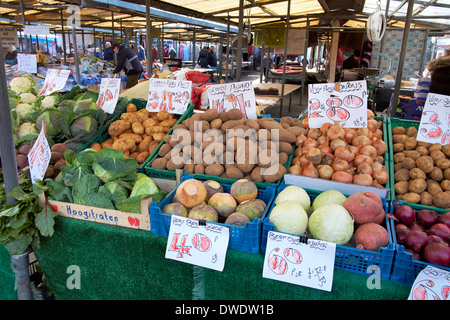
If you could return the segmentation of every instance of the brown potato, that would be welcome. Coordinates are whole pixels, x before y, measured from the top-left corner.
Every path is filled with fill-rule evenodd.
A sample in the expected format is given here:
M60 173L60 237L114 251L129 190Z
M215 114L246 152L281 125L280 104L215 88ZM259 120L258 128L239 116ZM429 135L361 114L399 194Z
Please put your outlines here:
M208 175L219 176L223 174L225 170L223 165L219 164L215 163L217 164L212 164L207 166L205 169L205 174Z
M129 138L134 140L135 142L135 144L137 144L141 143L143 139L141 135L133 133L123 133L118 137L121 138Z
M136 112L137 110L137 108L135 104L131 103L129 103L126 108L126 112Z
M108 132L110 136L118 136L123 133L127 130L131 128L131 123L127 121L123 120L117 120L113 122L112 122L108 128Z
M112 144L111 148L114 149L121 151L124 153L127 151L129 152L130 149L134 146L135 146L135 140L131 138L119 138Z
M410 179L409 170L403 168L394 173L394 180L395 182L402 181L409 181Z
M428 155L429 153L427 148L423 146L418 146L417 145L416 150L419 154L419 156L424 155Z
M399 153L404 151L405 149L404 144L402 143L395 143L393 146L393 152L395 153Z
M285 167L280 164L276 164L268 168L262 168L261 170L261 174L264 179L265 182L273 183L281 179L285 175L287 171Z
M402 163L397 163L395 164L394 165L394 172L395 172L403 168L403 167Z
M406 181L400 181L396 183L395 183L394 187L395 189L395 193L401 195L405 194L409 192L409 187L408 189L409 183Z
M445 155L450 158L450 145L446 144L448 145L445 145L443 146L441 151L444 152Z
M437 162L437 160L442 159L446 159L446 155L441 151L437 150L433 151L428 155L435 161L433 162Z
M222 125L222 120L220 119L215 119L210 122L210 128L213 129L220 129Z
M227 175L230 179L241 179L244 177L244 173L238 168L235 166L229 166L225 171Z
M104 148L111 148L114 141L111 137L110 139L105 140L102 144L101 142L101 147Z
M444 209L450 208L450 191L444 191L438 193L433 196L433 204L438 207L441 208L446 208Z
M165 120L170 119L174 116L172 114L164 110L159 111L156 115L156 119L159 121L163 121Z
M409 175L411 179L426 179L426 175L421 169L417 168L414 168L409 171Z
M415 149L417 145L417 141L415 137L408 137L405 139L404 146L406 150L413 150Z
M144 127L144 128L156 126L159 124L159 121L155 120L157 119L152 118L148 118L148 119L142 122L142 124Z
M139 122L136 122L132 123L132 128L131 126L133 133L141 135L144 134L145 130L144 126Z
M422 155L417 151L415 150L406 150L402 152L405 154L405 157L412 158L410 159L416 160Z
M158 142L162 141L164 137L167 134L163 133L156 133L152 135L153 139L153 140Z
M444 179L446 180L450 180L450 168L448 168L444 170Z
M145 151L140 153L139 153L136 158L137 162L140 163L144 163L150 155L151 154L147 151Z
M421 199L420 195L416 193L413 193L409 192L411 193L407 193L403 195L402 196L402 201L403 201L414 204L419 203Z
M428 174L429 177L435 181L439 182L443 180L443 170L438 167L433 167L432 171L429 173Z
M429 182L431 181L427 181L427 192L428 192L434 196L436 194L443 191L440 185L440 184L435 181Z
M394 154L393 159L395 164L396 163L402 163L404 158L406 157L404 153L402 152Z
M120 119L129 122L131 125L131 123L138 122L142 123L143 121L143 119L138 115L134 112L126 112L121 114Z
M165 170L168 162L168 160L164 158L158 158L154 160L153 160L151 164L151 167L157 169L161 170Z
M138 151L140 152L147 151L149 150L149 146L151 142L154 139L150 136L147 136L142 139L141 143L139 143L138 147Z
M417 128L412 126L408 128L407 127L405 134L409 137L416 137L418 132Z
M404 143L407 137L405 134L399 135L401 134L396 134L398 135L393 135L392 138L394 144L399 143L405 144Z
M151 153L149 154L152 154L154 150L158 147L159 143L158 141L152 140L149 145L149 149L147 150Z
M172 150L172 148L169 144L165 143L166 144L163 144L159 150L158 155L159 153L159 156L163 157Z
M446 158L441 158L436 161L436 166L443 170L450 168L450 160Z
M167 170L171 171L175 171L177 169L181 169L183 168L185 164L183 160L182 162L181 159L177 159L177 161L173 160L175 159L170 159L167 163L166 168L167 166Z
M94 143L91 147L91 149L95 149L93 150L98 151L102 149L102 147L100 143Z
M197 174L204 174L205 171L203 170L205 170L203 165L201 164L196 164L194 168L194 173Z
M392 134L395 135L401 135L406 134L406 129L403 127L399 127L401 126L397 127L396 127L392 129Z
M169 119L161 121L159 124L161 126L166 127L170 127L170 128L174 126L176 124L177 120L178 119L172 118L174 119Z
M217 119L218 115L218 111L215 109L208 109L201 115L201 119L206 121L211 122L216 119Z
M423 179L413 179L415 180L410 180L409 183L408 188L409 192L415 193L419 194L426 190L427 186L427 184L425 180Z
M430 154L434 151L441 151L442 149L442 145L439 143L436 143L432 144L432 145L428 147L428 150Z
M408 157L406 157L402 162L402 167L409 170L414 168L416 167L416 163L415 160L412 159Z
M450 180L443 180L440 184L441 187L443 191L450 191Z
M421 193L420 196L421 197L420 202L421 205L429 206L433 205L433 196L429 193L426 191L425 191Z
M416 166L426 173L430 173L433 169L434 165L434 160L429 156L420 156L416 161Z

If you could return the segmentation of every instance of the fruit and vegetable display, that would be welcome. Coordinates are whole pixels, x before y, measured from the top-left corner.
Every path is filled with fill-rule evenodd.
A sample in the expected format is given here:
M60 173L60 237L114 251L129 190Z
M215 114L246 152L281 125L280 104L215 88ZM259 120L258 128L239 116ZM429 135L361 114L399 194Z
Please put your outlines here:
M295 142L296 147L293 160L287 173L298 175L366 186L383 187L389 180L388 170L385 166L385 153L387 149L387 142L383 140L382 121L376 120L372 111L368 109L368 126L364 128L343 128L340 124L325 123L319 128L309 128L307 117L302 120L302 127L306 129L306 133L299 135Z
M405 251L411 253L414 260L423 261L445 267L450 267L450 212L440 214L433 210L425 209L419 210L415 210L410 206L406 204L399 204L396 200L393 203L394 208L393 215L395 222L395 233L398 244L405 246Z
M107 209L116 209L124 212L141 213L141 200L151 196L153 201L158 202L166 195L151 178L141 173L137 173L137 161L133 159L126 159L121 151L113 149L102 149L98 151L91 149L87 149L77 154L72 150L68 149L63 153L66 165L60 168L60 174L54 179L47 178L43 182L49 199L59 201Z
M316 239L331 242L341 245L352 245L357 248L372 251L377 251L389 244L389 237L387 229L383 225L385 218L385 212L381 198L374 192L359 192L347 197L337 190L329 190L320 194L311 202L311 198L303 188L297 186L289 185L280 191L275 199L273 208L270 213L269 218L270 223L274 225L276 231L287 233L299 236L307 234Z
M151 112L144 108L138 109L136 105L132 103L128 103L125 112L121 114L119 119L110 123L108 130L109 138L101 142L96 142L90 147L98 151L104 148L111 148L122 152L125 158L131 158L135 159L140 167L158 146L165 136L172 128L178 120L170 113L164 110L157 112Z
M441 208L450 208L450 145L432 144L416 140L418 131L416 127L412 126L406 128L399 126L392 128L392 145L394 168L393 166L394 178L395 199L403 202Z
M219 182L212 180L203 181L195 179L187 179L179 185L171 202L162 208L162 212L205 221L225 223L230 225L245 226L246 222L251 222L256 218L261 219L268 203L258 198L258 191L257 187L253 182L246 179L240 179L233 183L227 193L223 186Z
M153 160L150 165L153 169L174 171L179 168L190 174L203 174L232 179L241 179L245 178L254 182L272 183L282 179L286 171L285 165L293 149L293 145L298 135L304 133L305 129L299 127L300 120L289 117L282 117L279 122L272 118L244 119L241 111L237 109L220 112L214 109L209 109L203 113L195 114L174 127L172 134L165 137L165 142L159 150L159 157Z

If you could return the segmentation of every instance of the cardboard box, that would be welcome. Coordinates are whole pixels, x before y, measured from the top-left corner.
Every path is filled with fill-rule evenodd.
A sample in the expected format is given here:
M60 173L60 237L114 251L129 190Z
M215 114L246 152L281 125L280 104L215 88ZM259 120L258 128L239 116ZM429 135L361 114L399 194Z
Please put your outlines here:
M58 212L58 216L75 219L105 224L134 229L149 231L151 231L149 207L152 201L151 197L141 200L141 213L132 213L83 205L49 200L49 204ZM159 187L164 191L169 192L176 187L176 181L152 178ZM42 193L39 197L39 205L44 208L45 202L45 197Z

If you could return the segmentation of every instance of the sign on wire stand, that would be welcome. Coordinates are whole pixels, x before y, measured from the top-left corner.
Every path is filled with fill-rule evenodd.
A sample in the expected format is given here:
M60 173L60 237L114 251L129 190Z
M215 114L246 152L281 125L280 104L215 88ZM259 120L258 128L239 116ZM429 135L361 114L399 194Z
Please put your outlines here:
M45 130L46 126L45 123L42 127L39 135L33 146L28 154L28 161L30 173L31 180L33 184L38 180L43 180L51 158L51 150L45 135Z
M48 69L47 72L43 87L39 93L39 95L47 95L64 88L70 74L70 70L54 69Z
M97 103L97 105L107 113L111 114L114 113L115 108L117 104L119 97L121 85L121 78L102 78Z
M439 143L442 145L446 145L450 143L450 96L433 93L428 93L421 118L417 136L417 141L432 143Z
M187 109L191 101L192 81L178 80L151 78L150 80L147 104L146 109L151 112L158 112L162 110L175 114L183 114Z

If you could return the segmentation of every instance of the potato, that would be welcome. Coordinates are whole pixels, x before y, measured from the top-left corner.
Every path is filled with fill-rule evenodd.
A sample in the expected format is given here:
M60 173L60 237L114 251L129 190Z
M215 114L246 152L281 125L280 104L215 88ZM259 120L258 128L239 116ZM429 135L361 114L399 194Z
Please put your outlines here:
M284 129L277 121L273 120L263 120L259 122L259 124L260 128L265 129L271 130L273 129L284 130Z
M414 168L416 167L416 163L415 160L412 159L408 157L405 157L405 159L403 159L402 163L402 167L409 170Z
M417 128L412 126L408 128L407 127L405 134L409 137L416 137L418 132Z
M169 144L165 143L166 144L163 144L159 150L158 155L162 157L163 157L172 150L172 148Z
M218 116L218 111L215 109L208 109L201 115L201 119L206 121L210 122L217 118Z
M296 142L296 138L295 134L290 131L286 129L283 129L279 131L279 141L283 142L287 142L287 143L291 144Z
M415 204L419 202L420 202L421 198L419 194L415 193L407 193L403 195L402 196L402 201L404 201L410 203Z
M247 119L245 123L246 126L256 131L260 129L258 121L251 119Z
M434 160L429 156L420 156L416 161L416 166L426 173L430 173L433 169L434 165Z
M403 167L402 163L397 163L395 164L394 165L394 172L395 172L403 168Z
M287 171L285 167L280 164L276 164L268 168L262 168L261 170L261 174L264 179L265 182L273 183L283 178Z
M264 182L264 179L261 173L261 167L256 167L252 170L251 175L251 179L249 180L256 182Z
M444 170L450 168L450 160L446 158L441 158L436 161L436 166L441 169Z
M438 167L433 167L432 171L429 173L428 174L429 177L435 181L439 182L443 180L443 170Z
M444 170L444 179L446 180L450 180L450 168L448 168Z
M440 184L441 187L443 191L450 191L450 180L443 180Z
M441 151L442 149L442 145L439 143L436 143L432 144L432 145L428 147L428 150L430 154L434 151Z
M445 155L450 158L450 145L446 144L448 145L445 145L443 146L441 151L444 152Z
M410 180L409 171L410 170L406 169L403 168L394 173L394 180L395 182L402 181L408 181Z
M94 149L96 151L100 151L102 148L101 144L99 143L94 143L91 147L91 149Z
M395 164L396 163L402 163L404 158L406 157L404 153L402 152L394 154L393 159Z
M153 139L153 140L158 142L162 141L164 137L167 134L163 133L156 133L152 135Z
M395 153L399 153L404 151L405 149L405 147L403 143L394 143L393 146L393 152Z
M131 125L131 123L138 122L142 123L143 121L143 119L138 115L134 112L126 112L121 114L120 119L129 122Z
M404 145L406 150L411 150L415 149L417 145L417 141L415 137L407 137L405 140Z
M172 119L173 117L173 115L168 112L164 110L159 111L156 115L156 119L159 121L163 121L168 119Z
M131 128L131 123L127 121L123 120L117 120L113 122L112 122L108 128L108 132L110 136L118 136L127 130Z
M170 127L170 128L174 126L178 120L174 118L173 119L169 119L161 121L159 124L161 126L166 127Z
M410 178L414 180L415 179L426 179L426 175L421 169L417 168L414 168L410 170L409 173Z
M129 103L126 108L126 112L136 112L137 110L137 108L135 104L131 103Z
M393 135L392 138L394 144L396 143L400 143L404 144L405 141L407 137L405 134L399 135L401 134L396 134L398 135Z
M415 150L420 155L418 156L424 155L428 155L429 153L427 148L423 146L417 146Z
M116 140L115 140L111 147L113 149L119 150L120 151L124 153L127 151L129 151L134 145L135 147L135 140L131 138L120 138Z
M104 148L111 148L113 143L114 142L112 138L105 140L102 144L101 142L101 147Z
M420 194L420 204L422 205L429 206L433 205L433 196L429 193L426 191L425 191Z
M243 114L242 114L241 110L237 109L229 109L231 110L227 111L227 118L230 120L239 120L243 118Z
M152 154L154 150L158 147L159 143L158 141L152 140L149 145L148 150L150 153L151 154Z
M270 130L266 129L259 129L257 132L257 140L261 142L264 141L270 140L271 138L271 134Z
M235 166L229 166L225 171L227 175L230 179L241 179L244 177L244 173L238 168Z
M143 108L144 109L137 110L136 113L138 115L145 120L150 118L151 114L147 109Z
M425 180L423 179L415 179L409 181L408 188L409 192L415 193L419 194L426 190L427 186L427 184Z
M285 142L279 142L279 151L280 153L284 152L285 153L290 154L293 150L292 144Z
M412 159L415 160L421 156L420 153L415 150L406 150L402 152L406 155L404 156Z
M401 126L397 127L396 127L392 129L392 134L395 135L402 135L406 133L406 129L403 127L399 127Z
M450 208L450 191L444 191L438 193L433 196L433 204L438 207L441 208L446 208L444 209Z
M207 166L205 169L205 174L207 175L220 176L223 172L224 174L225 169L224 169L223 165L219 164L215 163L217 164L212 164Z
M177 159L177 161L171 158L167 163L166 168L170 171L175 171L177 169L181 169L183 168L185 164L183 160L182 162L181 159Z
M443 191L439 183L433 181L431 182L427 182L427 192L434 196L436 194Z
M136 142L134 143L137 144L141 143L143 139L141 135L133 133L123 133L118 137L121 138L127 138L132 139Z
M143 125L139 122L134 122L131 127L133 132L133 133L141 135L145 133L145 129Z
M433 151L428 155L435 161L433 162L437 162L437 160L442 159L446 159L446 155L441 151L437 150Z
M401 195L402 195L409 192L409 188L408 187L409 183L406 181L400 181L396 183L395 183L394 187L395 189L395 193Z
M138 152L148 151L149 150L149 146L151 142L154 139L150 136L147 136L142 139L143 140L139 143L138 148Z
M213 129L220 129L222 125L222 120L220 119L215 119L210 122L210 128Z
M150 155L151 154L147 151L142 151L144 152L139 153L136 158L137 162L140 163L144 163Z
M142 124L144 127L144 128L156 126L159 124L159 121L155 120L157 119L152 118L148 118L148 119L142 122Z
M191 163L185 163L184 168L183 166L183 171L188 173L193 174L195 169L195 165L192 161Z
M194 173L197 174L204 174L205 171L203 170L205 170L203 165L201 164L196 164L194 168Z

